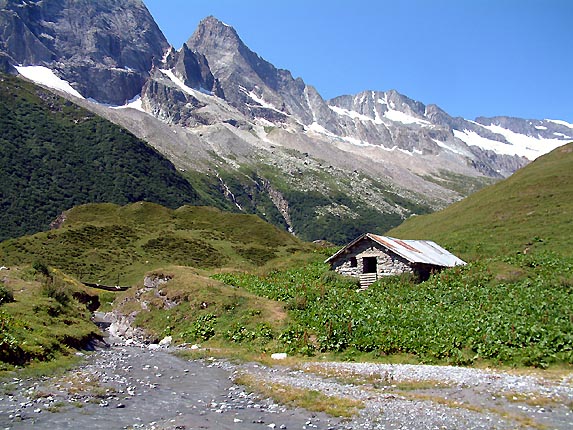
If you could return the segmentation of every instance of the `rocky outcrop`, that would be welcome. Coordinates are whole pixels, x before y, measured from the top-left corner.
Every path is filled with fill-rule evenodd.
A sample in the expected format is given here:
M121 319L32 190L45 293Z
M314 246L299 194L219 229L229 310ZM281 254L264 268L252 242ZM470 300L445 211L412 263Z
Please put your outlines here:
M264 180L264 190L268 193L269 197L277 209L284 219L287 226L288 232L295 233L293 226L292 220L290 214L290 209L288 200L284 196L281 192L273 188L268 180Z
M224 99L224 94L217 79L212 74L207 60L204 55L194 52L185 44L179 51L171 49L164 64L178 78L187 86L210 95L215 95Z
M116 338L120 338L124 340L144 341L147 337L142 330L132 325L135 318L135 316L127 316L114 312L109 312L102 317L109 324L108 331L111 336Z
M141 90L141 95L142 105L145 110L163 121L168 123L172 123L190 127L208 123L206 120L201 117L199 110L206 105L192 95L183 91L159 69L155 68L151 71L150 77Z
M67 218L67 213L68 212L64 211L53 220L50 224L50 229L53 230L61 228L64 224Z
M172 275L158 274L152 274L145 276L144 281L143 283L145 288L153 289L157 289L158 288L162 285L167 283L168 282L172 279Z

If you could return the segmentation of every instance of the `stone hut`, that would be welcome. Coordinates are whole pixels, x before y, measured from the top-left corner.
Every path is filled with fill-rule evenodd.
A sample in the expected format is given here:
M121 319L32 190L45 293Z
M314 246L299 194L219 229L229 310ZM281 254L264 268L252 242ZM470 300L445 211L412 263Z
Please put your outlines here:
M365 233L341 249L325 261L330 264L332 269L343 275L358 277L362 288L366 288L381 277L410 273L415 275L422 280L427 279L432 272L457 265L465 265L466 263L432 241L418 240L403 240L369 233Z

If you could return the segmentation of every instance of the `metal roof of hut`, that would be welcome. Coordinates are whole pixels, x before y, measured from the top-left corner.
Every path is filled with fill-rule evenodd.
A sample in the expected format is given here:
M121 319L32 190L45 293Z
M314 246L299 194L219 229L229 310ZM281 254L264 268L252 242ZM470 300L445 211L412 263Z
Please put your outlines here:
M386 236L382 236L370 233L365 233L339 250L339 251L327 259L324 263L329 263L357 243L366 238L368 238L404 258L412 263L420 263L443 267L451 267L459 265L465 265L466 263L448 251L432 241L426 240L402 240Z

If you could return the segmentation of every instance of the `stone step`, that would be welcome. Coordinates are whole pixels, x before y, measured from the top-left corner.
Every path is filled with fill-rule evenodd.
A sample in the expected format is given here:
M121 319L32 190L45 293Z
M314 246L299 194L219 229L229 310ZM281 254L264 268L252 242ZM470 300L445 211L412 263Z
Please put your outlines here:
M361 289L365 289L369 287L372 284L377 281L377 274L375 273L368 273L366 274L361 274L360 277L360 287Z

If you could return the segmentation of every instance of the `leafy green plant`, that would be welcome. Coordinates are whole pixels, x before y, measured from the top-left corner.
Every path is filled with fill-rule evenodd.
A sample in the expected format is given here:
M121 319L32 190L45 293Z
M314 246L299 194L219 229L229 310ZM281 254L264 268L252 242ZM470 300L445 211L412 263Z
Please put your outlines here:
M273 330L268 323L262 323L258 324L253 328L249 328L237 321L226 333L225 337L235 343L252 342L256 341L263 344L268 342L274 338Z
M378 282L365 291L356 291L354 281L329 273L326 265L317 264L296 270L276 271L263 276L226 274L216 276L221 280L267 297L287 303L292 324L278 336L278 340L288 352L309 354L317 350L325 352L338 352L355 351L379 355L410 354L429 364L437 362L466 365L482 360L512 365L545 367L554 363L573 363L573 314L569 306L573 301L573 289L562 287L562 282L553 273L568 277L573 273L572 260L541 252L538 256L518 256L512 262L533 270L527 277L500 283L485 263L474 263L435 274L427 281L416 285L410 277L391 277Z
M0 310L0 370L2 370L2 362L18 362L21 355L21 350L18 344L18 341L11 331L13 320L10 315Z
M184 341L208 340L213 337L216 333L216 324L217 316L209 313L200 316L194 321L189 329L181 333L180 336Z

